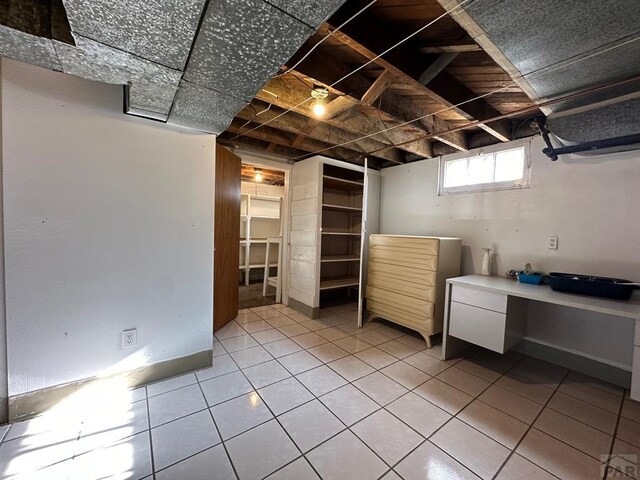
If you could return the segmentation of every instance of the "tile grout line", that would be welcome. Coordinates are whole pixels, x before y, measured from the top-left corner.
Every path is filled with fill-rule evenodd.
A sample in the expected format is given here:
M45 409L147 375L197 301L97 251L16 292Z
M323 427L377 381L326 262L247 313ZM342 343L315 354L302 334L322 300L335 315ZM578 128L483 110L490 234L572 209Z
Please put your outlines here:
M148 432L150 451L151 462L152 476L154 480L156 479L155 459L155 455L153 447L152 432L152 426L150 417L150 413L149 398L147 388L145 384L144 388L146 407L147 412Z
M264 478L274 474L277 471L284 468L290 464L298 460L299 458L304 457L306 458L305 455L286 429L281 423L278 418L259 392L254 386L253 384L240 368L240 371L246 380L252 387L256 393L261 399L264 404L269 411L272 416L272 418L241 433L237 436L246 433L258 427L267 423L272 420L275 420L281 429L287 436L292 444L298 451L301 455L296 457L289 462L283 465L274 471L268 473ZM311 467L318 476L322 478L316 470L314 466L307 460ZM317 398L313 393L314 392L308 391L314 398L305 404L310 402ZM274 358L279 365L283 368L289 373L291 373L282 365ZM306 387L305 385L298 381L305 389ZM229 440L223 440L221 435L222 442L224 443ZM236 361L236 366L240 367ZM293 379L296 377L292 375ZM272 384L278 383L277 381ZM235 363L235 359L232 359Z
M322 365L308 370L309 371L313 370L322 366L326 366L333 372L347 382L346 384L340 386L326 392L320 396L324 396L329 394L335 391L348 385L350 385L355 388L372 401L375 405L381 407L376 409L372 412L371 412L364 417L360 419L352 425L350 426L347 425L328 408L321 399L321 398L317 396L306 387L301 381L296 378L296 374L291 376L296 379L303 387L307 389L314 398L309 401L295 407L289 410L289 412L303 405L310 403L315 400L319 401L321 405L329 411L338 421L342 423L346 428L338 432L312 448L309 452L302 454L307 460L319 477L322 478L313 466L306 456L307 454L323 445L342 433L348 430L354 436L367 448L386 466L389 464L381 458L375 451L354 432L351 429L351 427L361 422L370 416L383 410L387 411L389 413L384 406L382 406L367 394L345 378L337 372L330 368L327 363L313 355L313 353L309 352L309 348L316 348L312 347L307 348L300 346L304 349L302 350L307 352L313 356L318 359L318 361L322 362ZM412 449L410 453L416 448L423 444L427 440L417 432L416 433L424 440L418 444L414 449ZM289 435L288 431L281 425L279 421L277 421L290 438L293 443L297 446L297 445ZM354 381L356 381L378 371L380 371L371 366L374 370L374 372L359 378ZM409 428L413 431L415 431L414 429L400 419L399 420ZM318 346L329 344L335 345L331 341L327 341L327 342L320 345L315 345ZM344 358L348 356L355 356L355 353L348 353L348 354L340 358ZM404 388L409 391L400 396L406 395L410 390L401 385ZM394 364L402 361L402 359L398 359ZM283 365L278 362L283 368L288 371ZM272 410L267 406L272 414L273 414ZM394 339L390 339L391 342L398 338ZM288 412L284 412L280 415L283 415ZM398 399L396 398L389 404ZM347 336L356 336L350 334ZM301 372L297 375L304 373L306 372ZM273 472L268 475L271 475L276 472ZM396 381L388 377L394 382ZM252 386L252 385L248 378L247 379ZM277 362L278 360L276 357L275 359ZM274 382L274 383L270 385L280 382ZM255 425L252 429L257 427ZM287 467L286 466L280 467L282 468ZM273 417L277 420L277 417ZM250 366L246 368L251 368ZM339 348L341 347L336 345ZM291 463L296 460L293 460ZM250 431L250 429L246 431ZM396 418L394 414L395 419ZM316 332L311 332L314 333ZM247 334L250 335L252 334ZM346 338L348 337L343 337ZM415 352L418 353L420 352ZM267 362L262 362L265 363ZM284 380L279 380L282 381ZM263 388L265 387L260 387ZM262 422L265 423L267 422ZM245 433L247 432L242 432ZM385 473L386 475L386 470Z
M246 369L274 360L291 375L284 379L278 380L269 384L259 387L262 389L288 379L292 378L296 380L300 384L312 395L312 399L308 401L294 407L284 412L280 413L279 417L280 416L285 414L291 411L315 400L317 400L326 408L327 408L324 404L321 399L312 392L303 384L297 378L297 376L292 373L280 362L280 358L282 358L303 351L311 355L318 360L321 364L317 367L299 372L297 375L310 371L321 366L325 366L329 368L333 372L341 378L342 378L347 382L346 384L324 393L321 395L323 396L335 391L347 385L351 385L372 401L378 406L379 404L368 395L364 392L359 389L354 383L362 378L363 378L376 372L379 372L392 381L397 382L391 377L381 370L390 366L395 365L401 362L413 368L417 368L421 372L430 377L429 379L421 383L417 386L411 389L405 387L401 383L400 385L408 391L404 393L399 397L384 405L377 408L372 412L360 419L356 422L350 427L345 425L343 421L338 418L336 419L346 428L339 430L341 431L317 445L307 453L309 453L334 438L347 430L348 430L354 435L367 447L374 453L374 455L382 461L384 465L389 465L365 442L359 438L357 434L351 430L352 427L358 424L370 416L383 410L391 415L409 428L413 431L413 427L407 424L401 419L388 410L387 411L387 407L398 399L404 396L408 393L411 392L415 394L414 390L415 390L425 383L429 381L434 378L435 378L443 372L448 370L456 364L448 364L448 367L444 371L439 372L435 375L432 375L412 365L405 362L405 359L418 353L423 353L425 349L419 350L402 358L395 357L394 355L390 355L396 360L391 363L381 368L377 368L369 364L365 361L356 356L359 353L364 350L362 350L354 352L346 351L346 355L337 359L332 360L327 362L317 357L311 352L308 350L311 348L315 348L316 346L307 348L300 345L297 345L302 349L297 352L293 352L289 354L278 357L273 356L273 354L264 348L264 345L269 345L267 344L288 339L293 341L293 337L286 336L286 338L265 343L261 343L254 338L250 332L245 333L250 336L254 341L258 341L256 346L261 346L263 350L267 351L268 354L273 358L265 362L261 362L257 364L246 367L244 368ZM353 357L357 358L361 361L368 365L373 369L373 372L358 378L351 381L346 380L341 374L333 369L330 365L330 363L334 362L342 358L346 358L349 357ZM492 382L491 381L486 388L476 395L472 397L472 401L468 403L468 404L455 414L451 416L451 418L429 436L425 439L418 431L418 434L423 440L409 451L404 457L397 462L388 470L383 474L383 476L390 472L401 462L418 448L426 442L428 442L430 438L445 425L450 422L452 418L458 418L457 415L461 413L466 407L472 403L477 400L481 402L487 404L478 398L483 394L486 390L495 384L512 369L516 366L520 364L525 357L522 357L513 364L508 370L504 372L497 378ZM496 474L497 476L505 465L515 452L519 445L527 434L533 428L533 424L544 410L548 407L548 404L553 396L558 390L558 389L568 374L570 372L568 371L564 374L563 378L557 386L552 390L552 394L542 407L542 409L533 421L528 427L525 433L520 440L514 449L512 449L509 455L505 461ZM244 373L244 369L240 368L236 361L229 353L221 342L214 336L214 340L218 342L220 346L226 353L233 362L239 369L243 376L255 390L259 394L258 389L255 388L252 383ZM280 423L277 416L274 415L272 409L265 403L266 407L270 412L273 418L266 421L270 421L274 418L285 432L292 442L298 449L301 452L300 448L297 445L293 440L287 431ZM309 459L307 458L305 453L301 453L301 456L299 456L294 459L268 475L271 475L292 463L298 460L302 457L304 457L306 461L310 464L315 472L315 468L310 463ZM342 348L340 346L335 344L334 341L329 340L325 338L321 335L317 334L318 331L326 329L322 328L307 333L315 333L323 338L327 341L317 346L325 345L332 345L338 348ZM147 404L147 412L149 424L149 435L151 432L150 416L149 403L149 398L154 398L147 395L145 395ZM481 379L487 382L487 379L468 371L463 368L457 367L461 370L468 374ZM358 333L350 333L345 331L345 330L339 329L345 332L346 336L341 338L355 337L358 338ZM255 426L250 429L240 433L233 437L231 437L227 440L234 438L239 435L246 433L254 428L255 428L267 422L264 422ZM200 390L203 396L205 395L200 385L201 381L193 371L196 379L196 383L200 386ZM202 380L205 381L211 380L236 372L227 372L227 373L210 378L212 379ZM434 404L427 399L423 397L418 394L421 399L428 402L438 408L442 410L442 408ZM377 348L382 344L375 345L371 344L371 346L365 349L366 351L373 348ZM211 407L207 407L210 411L210 415L211 415L217 430L216 423L211 411ZM337 325L328 324L327 328L339 328ZM185 388L186 386L180 387L176 389L170 390L161 394L157 394L159 395L180 389L181 388ZM394 338L390 338L387 342L382 343L388 343L396 340L401 337ZM459 389L451 385L446 382L443 382L448 386L457 390L460 391ZM484 432L481 432L473 427L474 426L469 425L469 427L485 435L486 435ZM223 402L220 402L218 405L225 403L234 399L228 399ZM510 392L523 397L528 398L521 395L516 392L509 390ZM227 456L233 468L233 464L227 451ZM191 456L176 462L176 464L181 462L187 459L192 457ZM226 440L222 440L222 436L220 434L221 443L224 444ZM443 361L436 357L428 355L436 360ZM237 324L241 329L246 332L242 326L243 325ZM376 329L368 329L367 331L375 332ZM619 412L617 420L619 424L620 418L620 414ZM279 331L278 328L272 326L273 330ZM334 412L328 409L331 414L335 417ZM347 325L348 321L339 325ZM415 348L410 345L404 344L408 346L406 347ZM451 457L457 461L462 464L459 460L455 459L455 457ZM467 425L464 420L458 419ZM381 349L384 353L388 354L389 353ZM624 402L624 396L623 394L622 405ZM448 453L444 452L447 456L451 456ZM208 406L208 403L205 396L205 401ZM6 435L9 430L6 431L4 436L6 437ZM495 441L493 438L489 436L487 437ZM302 323L294 320L297 324ZM190 415L199 412L192 412ZM196 455L203 452L199 452L193 455ZM504 412L501 413L511 416ZM380 334L384 336L384 334L380 332ZM363 342L368 343L364 339ZM239 351L246 350L244 349L238 350ZM617 431L617 423L616 425L616 433ZM154 469L154 476L155 474L155 466ZM284 317L288 315L283 314ZM266 321L265 318L261 320ZM614 434L614 441L615 439L615 432ZM572 449L576 447L572 447L569 445ZM258 331L253 333L259 333ZM247 348L253 348L252 346ZM588 402L590 405L594 405ZM499 408L498 411L502 411ZM561 414L563 412L557 412ZM579 420L573 419L575 420L579 422ZM564 442L558 439L558 441ZM153 460L153 454L152 456L152 462ZM575 399L576 397L571 396ZM323 319L318 319L321 321ZM233 336L229 338L234 338ZM184 418L183 416L179 418ZM501 442L496 442L499 444ZM441 449L435 445L437 448ZM198 411L201 412L202 410ZM226 445L225 450L226 452ZM235 473L235 466L234 471ZM239 397L233 397L238 398ZM434 444L430 442L429 443ZM271 329L266 329L269 330ZM399 342L402 343L404 342ZM236 352L231 352L234 353ZM214 360L215 362L215 357ZM487 368L489 367L484 367ZM439 380L442 381L444 380ZM465 393L467 392L462 392ZM245 395L247 394L242 394ZM533 402L536 403L538 402ZM516 417L511 417L514 418ZM571 418L573 417L568 417ZM169 423L171 422L166 422ZM214 447L209 447L212 448Z
M239 476L234 463L229 453L226 445L222 435L216 421L210 406L207 408L209 414L211 418L217 433L220 440L220 443L223 447L228 460L237 479L239 480ZM205 395L199 380L196 374L196 380L201 393L204 399L206 405L208 406L208 402ZM213 448L218 445L216 445L209 448Z
M613 454L613 450L616 442L618 430L622 415L622 413L626 399L625 397L626 393L626 388L622 396L622 400L619 407L618 415L614 429L612 441L609 450L607 461L606 461L602 480L606 480L608 475L608 471L610 466L610 461Z
M384 406L381 406L374 411L368 414L364 417L360 419L351 426L347 426L346 429L350 431L353 435L355 435L358 440L362 442L368 449L372 451L372 453L382 461L384 465L388 465L368 444L360 439L360 438L356 433L351 430L351 427L361 422L370 416L380 411L380 410L384 410L389 413L395 418L405 425L413 431L415 431L411 426L407 424L401 419L395 416L393 413L386 410L386 406L410 392L415 393L412 391L418 388L425 383L426 383L433 378L437 377L435 376L430 376L432 377L428 380L427 380L414 388L415 389L408 389L402 385L398 384L407 390L407 392L390 402ZM359 388L352 382L350 382L337 372L335 372L332 368L331 370L335 373L348 383L346 384L326 392L321 395L323 396L327 395L347 385L351 385L372 401L375 405L380 405L367 394ZM423 440L409 452L398 462L391 467L390 468L392 469L409 455L417 448L428 440L417 432L416 432ZM413 353L406 356L402 359L399 359L393 355L392 355L387 352L384 352L396 358L396 361L391 364L385 366L384 368L391 365L396 364L404 360L404 358L407 358L418 353L424 352L426 349L418 350L419 351ZM316 449L336 436L345 431L346 430L342 430L342 431L336 434L322 442L313 448L311 451ZM370 365L373 369L374 368L374 372L359 378L354 381L354 382L359 380L360 379L372 374L372 373L379 372L383 374L384 375L384 373L379 371L382 369L376 369L376 368ZM478 394L478 396L480 395L494 383L498 381L506 372L505 372L492 383L489 384L483 391ZM456 415L452 415L450 419L437 430L432 433L429 437L429 438L434 434L441 428L448 423L451 419L452 418L456 417L457 413ZM426 399L418 394L419 397L435 406L437 408L441 409L440 407L434 404L427 399ZM448 364L448 367L444 370L443 371L438 373L437 375L449 369L455 365L456 364ZM318 397L313 394L313 392L309 392L315 397L313 398L319 400L324 406L324 402ZM302 347L304 352L305 351L309 353L315 357L312 353L308 351L308 348ZM318 359L322 364L321 366L328 366L327 364L320 359ZM509 370L519 363L522 359L522 358L517 361L512 366ZM355 356L355 353L349 353L349 355L344 356ZM385 375L388 378L396 383L394 379L393 379L387 375ZM320 366L307 370L308 371L314 370L316 368L320 368ZM396 339L400 337L396 337L395 339L391 339L388 341L393 341L398 340ZM457 390L459 389L448 384L446 384ZM326 343L320 345L324 345L328 343L334 343L329 341ZM329 411L335 416L335 415L330 409ZM465 372L472 375L474 375L469 372ZM294 409L299 407L294 407L294 408L290 410L290 411ZM338 420L342 422L344 425L344 421L343 423L338 417ZM408 345L407 345L407 347L414 348ZM350 334L349 336L356 336L351 334ZM377 349L377 346L373 346L370 348L376 347ZM425 372L424 372L425 374L429 375L431 375ZM459 460L455 460L462 464ZM297 377L294 374L293 377ZM461 392L465 394L467 393L465 392ZM246 431L250 431L252 429L250 429ZM311 348L316 348L314 347L308 347ZM308 401L304 404L309 403ZM248 333L248 335L250 335L251 336L252 335ZM299 374L303 373L305 372L301 372ZM478 378L482 378L477 376L476 376ZM472 398L477 398L477 396ZM388 342L383 342L386 343L390 343ZM298 382L303 383L299 381L298 379ZM252 367L248 367L246 368L250 368ZM302 454L305 455L306 457L306 454ZM449 454L446 455L450 456ZM468 470L472 471L471 469ZM437 357L436 360L438 360ZM316 332L311 332L314 333ZM358 353L360 352L355 352ZM340 357L343 358L345 357ZM436 357L431 357L434 358ZM277 358L276 361L278 360ZM273 382L276 383L278 382ZM242 432L245 433L247 432ZM453 458L455 457L450 457Z
M567 370L549 398L545 403L540 411L529 425L527 429L495 474L491 479L495 480L508 462L516 452L516 451L533 428L536 421L541 416L548 404L565 380L571 370L567 368ZM521 456L539 468L557 478L556 476L552 474L532 460L524 456ZM564 444L569 445L558 439L556 439ZM570 446L572 448L576 448Z
M469 426L471 428L486 436L495 442L499 444L496 440L463 421L456 416L463 411L469 405L492 386L512 369L521 362L521 359L517 361L506 371L499 377L492 382L483 390L474 397L473 400L468 403L455 414L450 414L447 412L451 417L439 427L435 430L426 438L426 442L432 445L436 448L474 474L477 475L475 471L466 465L461 461L444 450L439 446L430 440L435 435L455 418ZM410 454L408 454L404 457L392 467L394 469ZM429 402L439 408L441 408L431 402Z

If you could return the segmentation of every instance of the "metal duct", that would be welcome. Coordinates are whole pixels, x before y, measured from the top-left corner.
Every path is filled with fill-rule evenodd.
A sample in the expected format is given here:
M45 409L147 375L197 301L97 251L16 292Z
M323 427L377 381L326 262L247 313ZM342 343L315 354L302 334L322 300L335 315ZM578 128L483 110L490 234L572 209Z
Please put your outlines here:
M125 85L125 104L127 113L215 134L224 131L238 112L298 49L322 22L342 4L345 0L129 0L0 0L3 5L0 15L0 54L19 61L101 82Z

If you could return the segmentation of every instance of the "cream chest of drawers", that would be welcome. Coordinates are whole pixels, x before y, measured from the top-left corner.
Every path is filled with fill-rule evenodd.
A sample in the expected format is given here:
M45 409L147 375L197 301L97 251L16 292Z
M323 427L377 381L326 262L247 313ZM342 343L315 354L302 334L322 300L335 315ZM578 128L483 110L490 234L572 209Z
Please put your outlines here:
M404 326L420 333L431 347L430 336L442 331L443 324L445 289L446 279L458 276L460 271L461 239L455 238L372 234L369 239L369 256L366 292L366 307L369 317L379 317Z

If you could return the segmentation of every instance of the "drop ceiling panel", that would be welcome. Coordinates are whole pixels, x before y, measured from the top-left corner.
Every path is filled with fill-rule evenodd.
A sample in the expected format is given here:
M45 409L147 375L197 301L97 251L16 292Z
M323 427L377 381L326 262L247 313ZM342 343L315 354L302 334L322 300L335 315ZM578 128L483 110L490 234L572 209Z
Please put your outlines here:
M60 62L58 61L51 39L40 37L10 28L4 25L0 25L0 55L23 62L49 69L57 71L61 70Z
M616 79L621 79L631 77L640 73L640 40L618 47L613 51L600 54L576 63L569 62L566 66L557 70L551 69L547 73L525 77L541 98L549 97L581 90L590 86L606 84ZM640 81L604 91L591 93L586 97L576 99L554 105L553 110L564 110L589 103L593 103L627 94L637 90L640 85Z
M53 41L64 72L92 80L113 84L130 84L130 103L133 108L167 115L169 111L180 80L181 72L171 69L83 37L75 35L76 47Z
M72 31L97 41L175 69L183 70L193 41L205 0L63 0Z
M184 78L188 81L221 92L231 92L236 97L250 101L263 84L276 73L279 67L286 62L313 32L310 27L261 0L212 0L209 4L204 20L186 69Z
M640 99L636 98L632 100L613 104L576 114L556 117L550 116L548 120L551 131L561 139L568 139L572 142L579 143L606 139L612 137L611 125L615 125L615 132L613 136L621 137L638 133L638 119L640 115Z
M344 0L267 0L267 2L286 12L292 16L311 26L316 29L340 6L344 3Z
M244 107L246 102L230 96L182 80L178 90L168 123L210 133L218 134L226 130L236 113Z
M515 0L484 0L472 2L464 8L487 34L490 39L499 48L521 73L525 74L587 52L600 46L640 31L640 2L625 0L575 0L560 2L539 2Z

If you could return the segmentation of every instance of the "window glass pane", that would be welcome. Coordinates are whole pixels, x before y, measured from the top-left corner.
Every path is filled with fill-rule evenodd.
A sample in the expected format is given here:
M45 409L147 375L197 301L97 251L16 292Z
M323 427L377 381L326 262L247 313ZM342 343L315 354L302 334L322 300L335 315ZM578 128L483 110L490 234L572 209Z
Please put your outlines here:
M497 182L518 180L523 178L524 168L524 148L520 148L503 152L497 153L495 163L495 181Z
M467 184L467 158L455 160L445 162L444 179L443 183L445 188L462 186Z
M472 185L477 184L481 184L493 182L494 174L494 163L493 154L489 155L484 155L472 157L469 158L468 180L468 184Z

